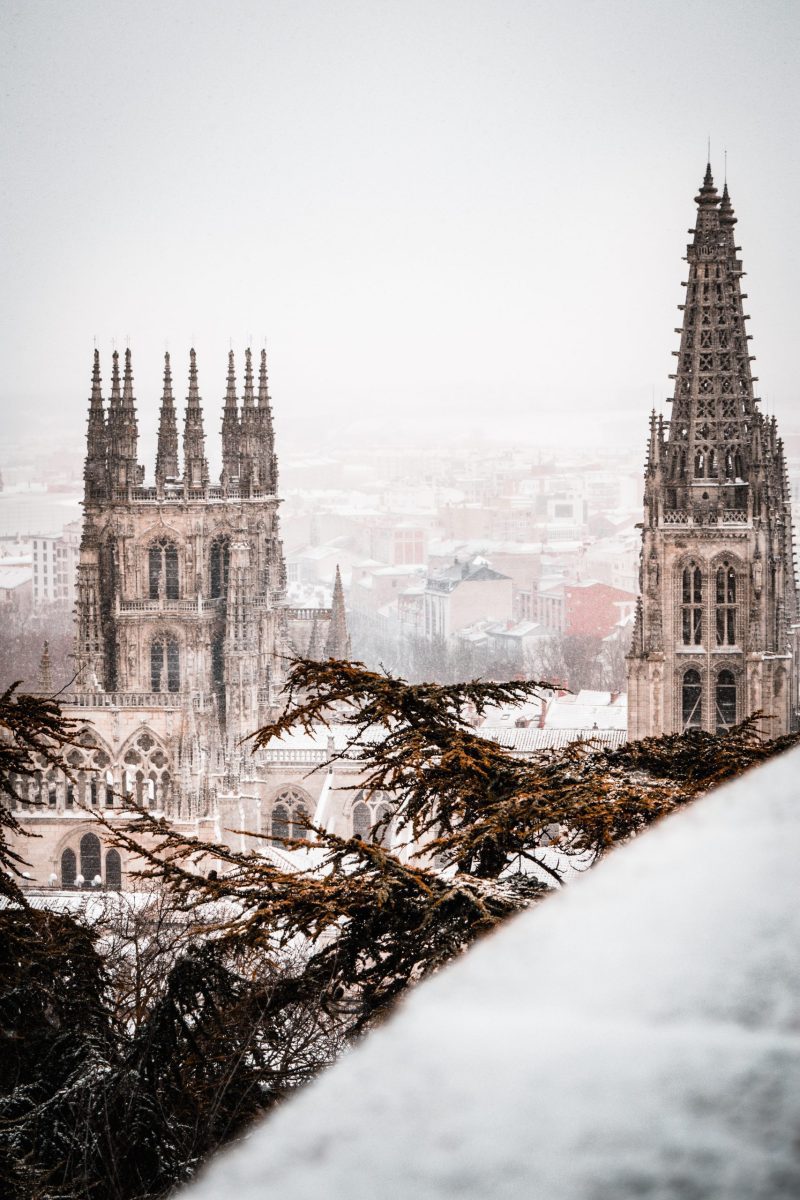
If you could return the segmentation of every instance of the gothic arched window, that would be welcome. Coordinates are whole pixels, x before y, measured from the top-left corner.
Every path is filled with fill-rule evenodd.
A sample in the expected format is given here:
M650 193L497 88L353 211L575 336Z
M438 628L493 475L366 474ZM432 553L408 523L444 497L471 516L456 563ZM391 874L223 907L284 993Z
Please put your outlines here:
M391 832L388 820L391 814L391 807L386 801L384 793L377 792L368 797L359 791L352 811L353 825L353 836L358 837L363 841L383 845L389 845Z
M686 645L699 645L702 641L702 574L700 569L696 564L692 563L683 569L682 576L681 608L682 622L682 642Z
M281 846L283 839L290 837L289 814L288 809L282 804L276 804L273 810L272 819L272 836L274 844Z
M220 536L212 540L209 557L209 575L210 597L215 598L222 597L227 593L229 566L229 541L227 537Z
M74 887L77 874L77 869L76 856L73 850L68 848L64 850L61 856L61 884L63 888L70 888Z
M353 836L359 838L364 841L369 841L370 837L372 822L372 817L370 809L368 805L361 800L353 806Z
M736 723L737 711L737 687L734 673L729 669L723 669L718 673L716 685L716 724L717 732L722 732L728 729Z
M112 849L106 853L106 867L105 880L107 888L119 891L122 885L121 868L121 860L118 850Z
M737 583L735 569L726 562L716 570L715 600L716 604L716 645L736 645L736 615L737 611L736 596Z
M151 643L151 692L176 692L180 690L180 653L177 638L172 635L160 635Z
M309 834L307 823L311 818L305 806L299 803L293 810L292 817L292 836L297 839L307 838Z
M152 543L149 548L149 595L151 599L156 599L163 594L167 599L177 599L179 595L179 585L178 552L176 546L165 537Z
M682 721L684 729L695 728L702 728L703 721L702 704L702 686L699 672L692 667L684 673L682 684Z
M307 823L313 818L307 797L297 789L289 788L277 795L272 817L272 833L274 839L285 838L307 839L311 836Z
M91 884L95 878L101 875L101 848L99 838L94 833L87 833L80 839L80 853L81 873L86 884Z

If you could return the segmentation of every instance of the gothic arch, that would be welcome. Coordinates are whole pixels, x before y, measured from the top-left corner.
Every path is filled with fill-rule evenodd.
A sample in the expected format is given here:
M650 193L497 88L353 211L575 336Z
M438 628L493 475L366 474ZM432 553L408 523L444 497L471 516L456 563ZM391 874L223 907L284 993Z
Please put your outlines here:
M307 829L306 822L313 820L316 806L308 792L294 784L281 786L271 798L270 831L275 844L280 847L282 838L302 838L307 839L314 835Z
M154 534L141 540L141 544L145 552L146 595L151 599L159 599L162 595L167 599L178 599L181 594L181 583L185 570L183 562L183 540L180 535L165 527Z
M91 807L100 807L105 798L105 772L111 767L113 756L110 747L94 730L84 727L77 735L74 744L67 749L64 755L65 767L72 779L65 777L64 786L64 796L66 805L71 808L76 804L85 804Z
M124 867L122 857L116 848L109 846L98 835L97 826L83 822L78 823L60 838L53 850L51 879L55 875L57 887L74 887L78 875L83 876L83 886L87 891L99 885L93 885L93 880L99 873L102 886L112 890L121 890ZM90 877L86 871L94 872Z
M392 808L386 793L379 791L371 793L360 790L354 794L349 806L349 813L353 838L358 836L361 840L389 847L392 843L393 825L391 819L376 832L376 827L387 818L391 816Z
M678 644L700 648L706 644L708 636L708 622L707 611L710 574L708 564L699 554L685 554L674 563L673 596L675 619L675 640Z
M745 678L741 663L721 656L712 663L709 696L713 731L723 732L742 720L746 703L744 688Z
M160 738L148 726L142 725L124 744L120 753L123 793L141 806L163 812L169 807L172 793L173 771L170 755Z
M164 629L158 628L153 630L149 642L147 667L149 671L150 691L157 693L181 691L182 675L185 665L185 650L179 630L169 627Z
M744 631L743 619L747 573L745 564L737 554L721 552L713 556L709 565L709 602L713 609L712 634L711 640L717 647L741 645Z

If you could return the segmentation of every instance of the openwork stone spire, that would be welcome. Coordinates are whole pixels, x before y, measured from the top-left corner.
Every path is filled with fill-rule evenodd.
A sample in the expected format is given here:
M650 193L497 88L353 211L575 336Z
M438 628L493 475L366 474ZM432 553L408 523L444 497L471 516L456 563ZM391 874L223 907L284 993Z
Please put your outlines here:
M209 477L208 464L205 455L205 440L203 424L202 404L199 392L196 353L193 347L190 351L189 384L185 413L183 442L184 460L184 475L186 486L193 489L202 489L207 485Z
M228 369L226 393L224 403L222 425L222 469L221 482L225 486L238 478L240 465L240 424L236 388L234 353L231 349L228 358Z
M175 479L179 476L178 455L178 437L176 416L172 391L172 381L169 352L165 356L164 379L159 425L155 474L157 487L163 488L166 479Z
M743 273L733 238L734 215L726 185L721 204L709 166L696 201L698 209L693 241L686 249L689 269L680 346L668 440L665 451L664 500L666 509L693 512L700 506L709 510L747 510L753 463L753 438L757 400L754 394L740 280Z

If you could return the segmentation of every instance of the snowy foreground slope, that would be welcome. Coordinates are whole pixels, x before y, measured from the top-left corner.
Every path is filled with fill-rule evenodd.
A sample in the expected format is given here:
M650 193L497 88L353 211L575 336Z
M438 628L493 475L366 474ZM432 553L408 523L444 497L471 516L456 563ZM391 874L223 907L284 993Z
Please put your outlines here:
M265 1122L240 1147L221 1155L185 1194L188 1200L322 1200L372 1200L398 1197L539 1200L652 1198L769 1200L800 1196L800 749L724 787L643 836L534 911L524 914L411 995L394 1016L319 1080Z

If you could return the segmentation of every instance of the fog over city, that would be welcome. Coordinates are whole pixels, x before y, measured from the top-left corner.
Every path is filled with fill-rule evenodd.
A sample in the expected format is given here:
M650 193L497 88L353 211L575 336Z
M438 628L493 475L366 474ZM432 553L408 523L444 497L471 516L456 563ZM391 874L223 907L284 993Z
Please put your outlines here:
M686 241L710 136L712 164L721 185L725 150L748 283L761 394L787 428L798 396L792 346L797 319L791 242L800 211L800 168L787 117L798 110L796 5L692 3L387 3L112 3L4 3L2 402L5 437L23 435L33 418L76 440L82 435L92 348L97 339L107 386L112 345L132 347L143 460L152 464L162 354L171 349L177 396L184 396L189 346L196 345L208 420L223 396L227 349L268 345L279 449L398 438L424 442L470 434L482 440L628 445L641 459L648 408L667 397Z

